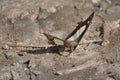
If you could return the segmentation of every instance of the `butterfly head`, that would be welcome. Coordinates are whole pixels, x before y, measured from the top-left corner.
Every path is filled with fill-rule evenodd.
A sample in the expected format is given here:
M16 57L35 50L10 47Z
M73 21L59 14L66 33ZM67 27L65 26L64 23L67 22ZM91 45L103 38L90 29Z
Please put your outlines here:
M43 33L46 37L48 40L48 44L54 44L53 40L55 40L53 39L55 38L50 35L46 33Z

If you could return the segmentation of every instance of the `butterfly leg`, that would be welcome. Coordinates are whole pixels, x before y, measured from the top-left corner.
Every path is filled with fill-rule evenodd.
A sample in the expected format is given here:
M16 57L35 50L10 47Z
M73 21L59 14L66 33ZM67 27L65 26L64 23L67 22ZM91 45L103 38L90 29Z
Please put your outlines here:
M70 55L73 51L73 49L66 48L63 53L62 55L66 56L66 57L70 56Z
M59 46L58 49L58 53L59 55L67 57L68 56L72 53L71 49L68 49L63 46Z

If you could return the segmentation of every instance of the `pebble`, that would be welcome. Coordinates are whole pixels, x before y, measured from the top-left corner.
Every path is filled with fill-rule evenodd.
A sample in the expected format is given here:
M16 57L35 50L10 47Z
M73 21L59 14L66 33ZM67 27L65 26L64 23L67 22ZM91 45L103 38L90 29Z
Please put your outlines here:
M3 49L7 50L11 48L6 44L5 43L2 47L2 49Z
M38 20L45 19L51 14L46 11L41 11L43 12L40 12L38 16Z
M110 77L108 77L104 80L116 80Z
M98 57L100 53L96 51L90 50L92 51L85 51L83 55L79 56L75 54L78 54L74 52L75 53L70 54L69 58L76 59L76 61L80 62L78 61L83 62L84 62L92 59Z
M46 78L49 77L46 75L46 74L39 70L34 70L33 73L36 77L36 80L50 80ZM46 77L46 76L47 76L47 77Z
M45 58L41 59L41 60L40 64L45 67L49 69L50 68L53 66L54 66L54 61L53 61L49 59L43 59Z
M17 58L19 63L25 64L24 63L28 62L28 61L27 57L22 56Z
M45 24L45 28L46 32L50 31L55 30L54 23L55 25L55 22L51 20L47 21Z
M111 0L92 0L92 2L94 6L95 7L101 8L99 9L101 10L106 10L109 5L111 4Z
M100 10L106 10L111 3L111 1L109 0L102 0L100 3Z
M97 44L91 44L84 49L88 50L92 50L97 48L101 46Z
M16 55L14 54L16 53L12 51L8 51L5 53L5 57L8 59L13 59Z
M47 12L51 13L55 13L57 11L55 7L51 7L47 9Z
M32 72L36 75L40 75L44 73L41 71L35 70Z
M20 17L20 19L22 19L26 18L29 14L29 13L30 12L26 11L22 13Z
M20 78L19 73L15 71L11 71L11 73L13 80L20 80Z
M24 70L24 65L23 67L20 63L19 65L21 66L10 66L10 70L11 74L13 80L29 80L29 75L26 74Z
M120 5L117 6L117 5L113 6L112 6L107 9L106 13L109 14L120 14Z
M0 72L0 80L11 80L12 77L9 71L3 71L5 72L1 71Z
M68 56L72 53L65 51L61 52L60 51L60 55L64 56Z
M11 73L13 80L29 80L29 78L22 70L20 71L16 70L12 70Z
M35 68L36 66L36 62L34 60L30 60L29 65L28 66L32 68Z
M79 78L75 77L73 77L72 80L81 80Z

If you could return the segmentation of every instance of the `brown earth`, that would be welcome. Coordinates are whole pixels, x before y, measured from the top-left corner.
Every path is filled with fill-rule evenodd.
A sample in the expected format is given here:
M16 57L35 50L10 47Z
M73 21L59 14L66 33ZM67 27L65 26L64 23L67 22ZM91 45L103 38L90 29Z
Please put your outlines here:
M51 0L15 0L9 1L11 0L1 0L0 3L0 45L1 49L0 50L0 80L120 80L120 38L120 0L100 0L100 2L95 3L90 0L89 1L79 0ZM8 45L14 45L19 44L25 46L25 45L30 46L38 46L43 47L54 46L48 44L46 38L43 34L44 31L60 38L64 38L74 29L78 22L86 19L93 11L96 11L92 22L89 28L85 34L76 50L72 52L69 56L63 56L67 53L63 52L60 54L56 53L54 47L46 48L38 48L16 47L12 47ZM74 72L70 74L64 75L63 76L55 75L54 73L60 70L64 70L73 68L77 66L82 65L91 60L101 62L101 64L97 66L88 68ZM105 46L101 46L100 43L81 43L83 42L93 40L103 39L111 42ZM100 16L104 19L105 23L103 25L102 19L98 16ZM102 32L101 29L105 29ZM103 37L100 36L101 33Z

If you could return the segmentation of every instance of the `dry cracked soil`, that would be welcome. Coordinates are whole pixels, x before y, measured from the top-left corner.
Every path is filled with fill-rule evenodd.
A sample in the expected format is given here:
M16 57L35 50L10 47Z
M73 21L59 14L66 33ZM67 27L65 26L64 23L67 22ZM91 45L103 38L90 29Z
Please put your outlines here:
M120 0L0 0L0 80L120 80ZM48 45L46 37L42 34L45 32L63 39L74 29L78 22L86 19L95 10L95 14L89 28L83 37L78 46L69 56L64 56L68 53L62 52L61 55L57 53L55 47L52 45ZM58 71L69 69L70 70L78 66L83 65L87 62L92 60L101 63L93 67L91 66L84 69L73 72L68 74L58 75L54 74ZM88 41L101 40L103 42L90 42ZM89 63L86 65L90 65Z

